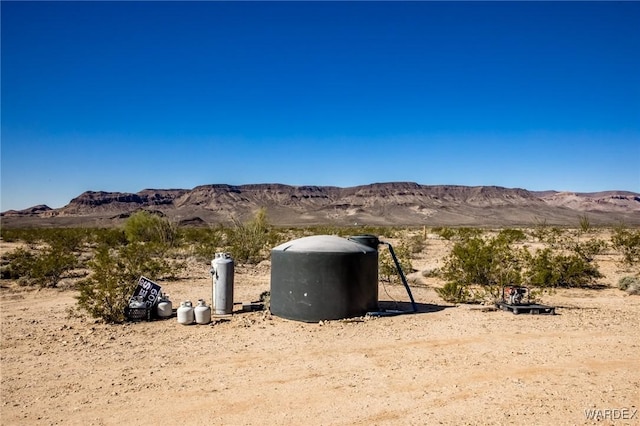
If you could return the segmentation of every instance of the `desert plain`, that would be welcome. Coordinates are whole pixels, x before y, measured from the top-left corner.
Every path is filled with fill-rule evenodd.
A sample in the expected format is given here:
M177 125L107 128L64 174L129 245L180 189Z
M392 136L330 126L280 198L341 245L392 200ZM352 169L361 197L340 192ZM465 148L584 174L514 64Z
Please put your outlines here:
M408 276L420 312L407 315L309 323L286 320L261 311L243 312L239 303L232 318L215 319L210 325L181 325L174 319L111 325L77 313L74 285L63 282L57 289L32 289L4 279L0 291L1 340L0 345L0 423L4 425L149 425L168 424L207 425L524 425L640 424L640 296L629 295L617 288L618 278L638 272L622 265L618 254L608 250L595 259L605 276L597 289L563 289L541 295L540 302L556 307L556 315L518 315L491 309L491 305L456 305L444 302L434 290L445 282L422 272L440 267L452 244L436 236L428 236L424 250L412 259L415 272ZM182 300L211 300L210 265L190 259L183 275L174 281L158 281L177 307ZM271 286L269 260L253 266L236 265L234 302L254 301ZM379 302L390 307L407 308L407 295L402 285L379 282ZM0 242L1 251L14 249L15 243Z

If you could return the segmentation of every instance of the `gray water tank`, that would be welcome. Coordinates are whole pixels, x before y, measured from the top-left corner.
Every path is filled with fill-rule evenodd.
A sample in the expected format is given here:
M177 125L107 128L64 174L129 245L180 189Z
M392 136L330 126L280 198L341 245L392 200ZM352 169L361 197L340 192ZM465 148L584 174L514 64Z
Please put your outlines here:
M308 322L356 317L378 309L378 251L372 247L336 236L320 235L296 239L273 248L271 254L271 294L270 307L272 314L283 318Z

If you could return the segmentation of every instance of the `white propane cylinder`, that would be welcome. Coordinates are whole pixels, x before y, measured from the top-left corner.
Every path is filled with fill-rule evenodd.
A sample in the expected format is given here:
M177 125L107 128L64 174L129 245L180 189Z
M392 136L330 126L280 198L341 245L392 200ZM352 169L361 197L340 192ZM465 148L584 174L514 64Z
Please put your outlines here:
M191 301L186 300L182 302L180 306L177 310L177 319L178 323L185 325L191 325L194 321L194 310Z
M157 317L161 319L166 319L171 317L173 313L172 308L172 303L169 298L167 294L161 294L159 301L156 308Z
M211 321L211 307L207 306L204 300L200 299L194 309L195 319L196 324L209 324Z
M233 313L234 268L234 262L229 253L216 253L214 258L211 262L212 286L212 306L214 315L227 315Z

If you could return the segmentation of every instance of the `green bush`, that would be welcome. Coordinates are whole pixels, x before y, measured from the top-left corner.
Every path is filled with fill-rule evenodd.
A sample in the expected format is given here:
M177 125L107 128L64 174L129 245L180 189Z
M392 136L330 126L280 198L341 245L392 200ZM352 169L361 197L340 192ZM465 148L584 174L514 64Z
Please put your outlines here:
M157 243L169 246L173 246L176 241L177 233L177 226L164 217L142 210L135 213L128 218L124 225L124 231L127 241L132 242Z
M527 275L529 283L534 286L541 287L563 287L567 288L576 287L583 287L595 284L598 278L603 277L596 265L578 253L568 253L570 254L554 253L551 249L547 248L537 252L535 255L530 257Z
M568 239L562 231L556 228L544 228L545 234L537 234L546 240L547 246L532 254L526 246L520 246L527 236L520 230L505 229L493 237L485 237L476 232L471 231L457 232L457 240L446 260L441 274L447 281L448 286L437 292L448 301L470 301L478 298L498 296L500 287L525 283L529 286L541 288L560 287L582 287L595 284L602 276L593 260L606 246L605 242L597 239L581 242ZM479 289L474 293L465 290L473 287Z
M379 275L381 280L393 283L400 283L401 281L397 268L388 248L381 248L379 251ZM411 260L411 252L406 241L402 240L397 246L393 246L393 249L402 270L405 275L413 271L413 268Z
M32 269L35 262L35 256L31 251L21 247L18 248L3 255L2 260L2 266L1 275L2 279L19 279L23 277L28 277Z
M159 251L153 244L137 242L114 248L102 243L96 250L95 256L89 263L92 272L89 277L79 282L78 306L96 318L100 318L109 323L124 321L124 310L140 276L144 276L156 279L176 273L176 266L167 260L164 256L158 255Z
M155 280L177 276L185 264L170 261L172 250L177 250L178 235L177 228L165 218L142 211L128 218L121 230L100 230L94 234L97 246L93 258L89 263L90 275L78 284L78 307L94 317L102 319L108 323L124 321L124 311L141 275Z
M509 230L504 230L494 237L485 238L474 232L466 231L460 236L461 240L455 243L450 254L445 260L445 265L443 269L443 275L448 281L466 285L497 286L512 284L521 284L522 256L520 250L516 250L512 245L525 238L524 232Z
M640 277L634 276L626 276L621 278L618 282L618 288L626 292L631 295L640 295Z
M541 242L546 244L553 248L560 248L566 245L567 237L564 230L557 227L550 227L546 225L546 221L542 224L538 224L532 232L532 236L537 239Z
M462 303L466 302L470 299L471 295L466 285L460 283L452 282L448 282L441 288L437 288L436 291L441 298L445 301L451 303Z
M2 278L17 279L24 285L34 285L42 287L56 287L64 274L77 267L79 263L77 256L64 247L53 246L49 246L33 251L23 248L18 248L8 253L4 257L6 262L3 266L2 271Z
M587 215L586 214L579 216L579 223L580 231L584 233L589 233L592 229L592 227L589 219Z
M270 254L270 248L277 244L280 238L280 234L269 225L266 214L266 209L262 208L255 213L254 218L246 223L242 223L236 219L234 222L234 227L226 231L227 241L227 251L231 253L233 257L237 262L242 263L255 264L268 258Z
M605 241L595 238L582 242L577 242L572 245L571 250L588 262L592 262L596 256L600 254L607 249L608 245Z
M426 242L424 237L421 233L416 235L413 235L404 240L408 250L411 254L417 254L421 253L425 250L426 246Z
M446 227L435 227L434 229L433 227L433 232L437 235L438 235L443 239L449 241L453 239L456 234L456 233L453 229Z
M615 228L614 233L611 238L613 248L622 254L624 263L631 266L640 262L640 229L633 231L621 226Z
M66 249L55 246L50 246L36 256L36 261L31 272L31 278L33 283L42 287L56 287L64 274L78 267L79 263L76 255Z
M222 249L224 242L224 229L221 225L217 227L203 228L189 228L179 230L181 244L190 247L196 257L200 261L209 261L214 258L215 254Z
M28 228L26 229L2 229L2 237L5 241L12 242L22 241L32 247L36 247L37 245L46 244L63 248L69 251L79 251L90 238L91 230L84 228Z
M91 234L90 241L98 245L106 245L112 247L116 247L127 244L128 241L124 231L122 228L97 228L92 230Z

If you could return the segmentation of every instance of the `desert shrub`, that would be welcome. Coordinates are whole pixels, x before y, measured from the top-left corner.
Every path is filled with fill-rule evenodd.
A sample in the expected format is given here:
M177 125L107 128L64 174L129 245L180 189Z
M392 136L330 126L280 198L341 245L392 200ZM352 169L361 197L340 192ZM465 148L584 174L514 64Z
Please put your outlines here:
M422 271L421 270L421 275L426 278L439 277L443 276L442 275L440 268L433 268L429 269L426 269Z
M454 282L448 282L441 288L437 288L436 291L441 298L445 301L451 303L462 303L468 301L471 295L466 285L460 283Z
M466 232L461 236L462 240L455 243L451 252L445 260L445 265L443 269L443 276L450 282L455 282L461 285L497 286L521 283L522 259L521 252L512 246L516 242L525 238L524 233L505 230L493 237L485 238L473 232Z
M551 227L546 225L546 221L542 224L538 224L532 232L532 236L539 241L548 245L553 248L560 248L567 244L566 243L568 237L563 230L557 227Z
M28 245L34 245L42 240L42 230L38 228L24 228L26 229L18 228L2 228L1 234L3 239L6 241L11 242L23 241Z
M485 237L474 232L457 233L456 241L445 261L441 274L449 286L440 291L441 295L457 301L468 301L497 296L501 287L511 285L520 285L526 282L527 285L540 288L567 287L583 287L593 285L602 275L593 260L606 246L606 242L595 239L583 242L565 238L564 233L556 228L550 228L544 236L548 246L532 254L522 243L527 237L521 230L506 229L491 237ZM477 289L471 293L470 287Z
M177 229L176 225L165 218L142 210L131 215L126 221L124 225L124 231L127 241L132 242L159 243L171 246L175 243L177 235Z
M579 216L579 228L582 233L589 233L592 229L592 227L589 219L587 215L586 214Z
M227 251L231 253L235 260L241 263L255 264L269 257L270 248L278 243L281 235L271 227L268 222L265 208L261 208L255 214L253 219L244 223L234 219L234 227L226 231L227 243Z
M640 277L634 276L626 276L621 278L618 282L618 287L622 290L626 292L631 295L636 295L640 294Z
M124 310L128 302L127 298L133 293L136 285L136 276L125 269L121 259L122 254L114 251L103 244L97 251L95 257L90 263L92 274L86 279L80 282L78 287L79 291L77 298L79 308L85 310L94 318L100 318L109 323L120 322L124 321Z
M112 247L116 247L127 244L128 241L124 231L122 228L97 228L92 230L91 234L90 241L98 245L106 245Z
M457 242L453 247L451 252L445 260L445 265L443 269L443 275L448 282L464 285L476 284L485 285L490 283L489 272L492 262L492 254L489 245L481 238L470 238L461 242Z
M88 239L91 231L85 228L28 228L24 229L2 229L2 237L5 241L9 241L13 242L22 241L28 245L34 247L40 244L46 244L53 245L73 251L79 250Z
M460 241L474 237L479 237L485 232L481 229L477 228L462 227L453 229L445 227L443 228L434 228L434 232L442 238L449 241Z
M528 266L528 270L526 275L528 283L533 286L544 287L551 287L557 280L557 275L554 271L553 265L555 261L553 251L548 247L538 251L535 255L528 255L526 259Z
M634 231L628 229L623 226L619 226L614 229L614 233L611 238L612 246L613 248L622 254L624 263L628 265L634 265L640 262L640 229Z
M164 256L160 255L161 251L152 243L135 242L115 248L103 243L96 250L94 258L89 262L91 273L87 278L79 282L78 286L79 294L77 298L79 308L87 312L95 318L100 318L109 323L120 322L124 320L124 309L137 284L139 277L144 276L156 279L166 276L175 275L180 266L170 262Z
M2 278L19 279L23 285L34 285L42 287L56 287L60 281L61 277L66 273L77 267L79 263L77 256L68 249L63 246L48 246L33 251L23 248L18 248L13 251L8 253L4 258L6 263L2 269Z
M396 265L391 255L390 250L381 247L379 254L379 275L381 280L393 283L397 282L400 283L401 281ZM393 246L394 252L402 270L405 275L413 271L413 267L411 261L411 252L407 243L403 239L397 246Z
M46 248L36 256L36 260L31 271L31 278L33 283L42 287L56 287L63 275L75 268L79 265L78 257L66 248L62 248L54 245Z
M89 238L90 234L90 230L83 228L52 228L48 229L42 229L41 241L66 252L76 252L80 251Z
M23 277L28 277L35 261L35 256L31 251L21 247L6 253L2 256L1 279L19 279Z
M507 228L500 231L496 238L500 243L505 244L512 244L517 242L521 242L526 240L526 235L523 230Z
M410 236L406 240L406 244L408 251L412 254L416 254L420 253L424 251L426 247L426 242L424 236L420 234Z
M527 275L528 281L531 285L539 287L583 287L595 284L597 279L603 277L596 265L580 254L575 252L566 254L555 252L549 248L544 248L528 258L528 266Z
M456 233L453 229L446 227L434 227L432 231L437 235L438 235L443 239L448 241L452 240Z
M607 242L597 238L593 238L587 241L579 242L581 241L576 242L569 248L578 255L583 257L585 261L590 262L594 260L595 256L601 254L608 246Z
M214 258L215 253L219 252L224 244L224 229L221 225L216 227L202 228L188 228L179 230L180 244L189 246L198 261L209 261Z

